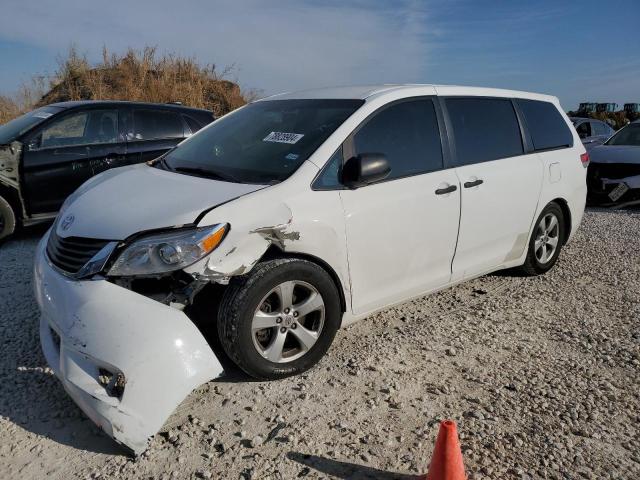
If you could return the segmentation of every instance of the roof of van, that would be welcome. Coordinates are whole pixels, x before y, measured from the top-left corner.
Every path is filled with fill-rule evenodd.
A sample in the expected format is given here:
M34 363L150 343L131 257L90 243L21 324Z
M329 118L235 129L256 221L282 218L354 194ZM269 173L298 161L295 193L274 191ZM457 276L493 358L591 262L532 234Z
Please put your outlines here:
M263 100L308 99L366 99L404 91L409 95L420 95L420 90L425 91L421 94L453 95L490 96L525 98L558 102L556 97L548 95L512 90L477 87L446 85L418 84L380 84L378 85L363 85L321 88L281 93L266 98Z
M191 110L211 113L209 110L186 106L178 103L161 103L141 102L131 101L109 100L80 100L76 101L69 101L53 103L46 106L52 106L67 109L79 107L113 105L132 105L154 107L162 107L173 108L181 110Z

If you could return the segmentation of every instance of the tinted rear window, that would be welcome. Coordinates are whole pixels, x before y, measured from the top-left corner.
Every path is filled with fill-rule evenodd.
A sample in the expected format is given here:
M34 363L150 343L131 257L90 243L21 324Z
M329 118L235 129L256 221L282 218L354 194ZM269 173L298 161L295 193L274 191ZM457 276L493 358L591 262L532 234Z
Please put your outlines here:
M466 165L519 155L523 153L523 148L518 120L510 99L474 98L447 98L445 102L454 133L456 154L456 161L458 165Z
M134 140L141 140L159 139L170 138L179 138L184 137L184 128L182 122L178 113L160 110L136 110L134 113Z
M549 102L532 100L518 99L517 103L524 115L527 126L532 138L533 145L535 150L545 150L559 148L569 147L573 146L573 136L567 124L555 105Z

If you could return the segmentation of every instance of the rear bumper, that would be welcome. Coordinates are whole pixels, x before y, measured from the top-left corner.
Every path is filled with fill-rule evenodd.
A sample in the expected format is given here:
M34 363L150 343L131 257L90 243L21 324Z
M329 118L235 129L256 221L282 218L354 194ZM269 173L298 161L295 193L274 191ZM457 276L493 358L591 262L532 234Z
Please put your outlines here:
M45 247L48 234L37 247L34 271L35 295L41 311L40 336L42 349L48 363L68 393L89 418L119 443L139 454L146 449L150 438L158 431L175 408L195 387L220 375L223 369L204 337L184 313L103 280L74 281L52 269L46 257ZM121 379L120 389L105 388L105 372Z

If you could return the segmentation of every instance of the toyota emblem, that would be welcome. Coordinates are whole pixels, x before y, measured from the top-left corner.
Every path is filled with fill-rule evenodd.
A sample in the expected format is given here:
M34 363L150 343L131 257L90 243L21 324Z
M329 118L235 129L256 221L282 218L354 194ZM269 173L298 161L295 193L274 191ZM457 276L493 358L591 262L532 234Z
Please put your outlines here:
M72 215L68 215L62 220L61 225L61 229L64 231L68 230L73 223L75 219L76 218Z

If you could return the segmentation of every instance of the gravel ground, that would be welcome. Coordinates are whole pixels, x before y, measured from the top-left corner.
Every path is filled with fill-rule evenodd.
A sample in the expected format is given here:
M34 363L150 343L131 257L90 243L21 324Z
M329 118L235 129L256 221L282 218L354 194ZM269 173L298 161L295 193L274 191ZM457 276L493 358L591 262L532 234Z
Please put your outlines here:
M4 478L169 478L349 478L410 479L427 470L439 419L450 418L457 420L469 479L540 478L637 479L640 475L640 212L588 211L575 241L564 250L556 267L544 277L525 278L503 274L489 276L392 309L340 332L332 348L320 365L305 375L271 383L253 382L236 372L200 388L185 400L142 458L132 462L83 416L45 366L38 342L37 309L31 294L31 255L42 230L30 231L0 247L0 476Z

